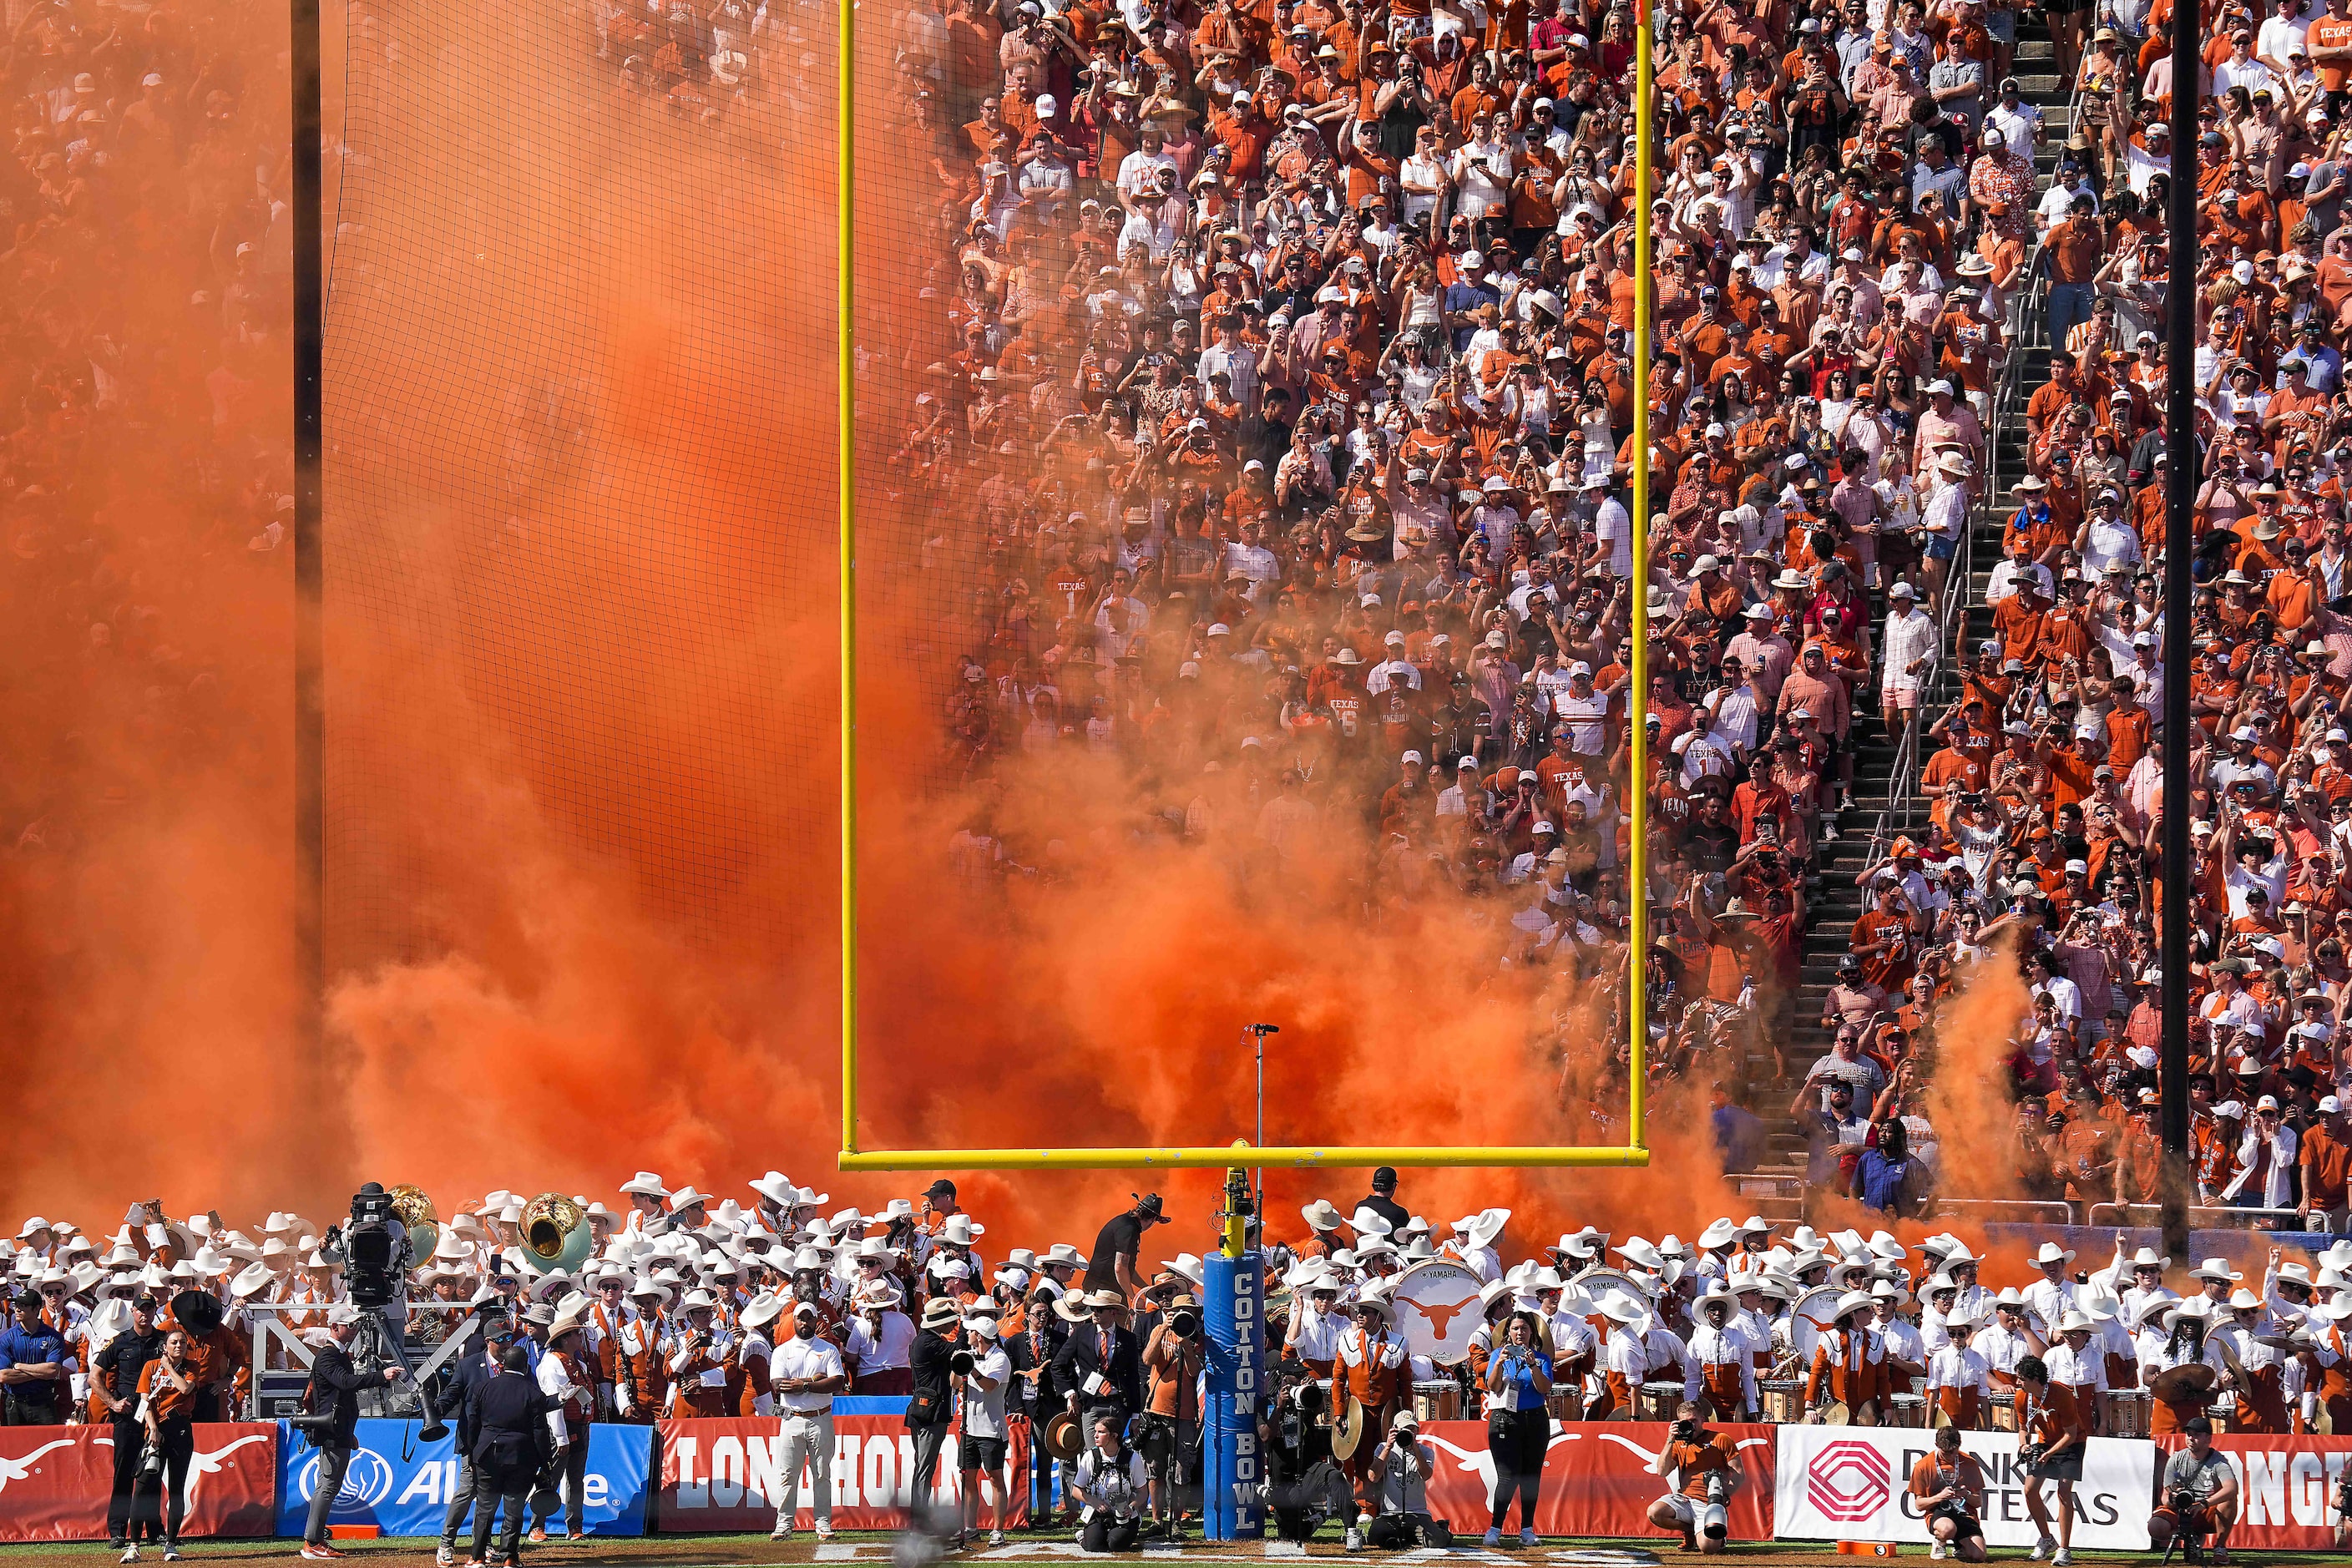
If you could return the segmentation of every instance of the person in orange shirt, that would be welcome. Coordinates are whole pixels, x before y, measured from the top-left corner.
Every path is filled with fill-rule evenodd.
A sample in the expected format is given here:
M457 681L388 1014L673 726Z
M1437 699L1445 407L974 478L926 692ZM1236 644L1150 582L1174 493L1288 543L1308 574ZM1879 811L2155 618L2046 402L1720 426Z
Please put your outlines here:
M134 1537L141 1520L162 1524L167 1561L178 1559L177 1538L185 1522L187 1509L186 1480L194 1452L193 1426L203 1378L193 1354L193 1342L186 1330L175 1328L164 1339L161 1356L142 1368L136 1387L144 1399L143 1416L151 1458L134 1482L131 1515ZM164 1510L164 1493L168 1485L170 1502L168 1512Z
M1908 1489L1934 1540L1961 1562L1980 1563L1987 1561L1981 1520L1987 1488L1980 1464L1962 1450L1960 1428L1948 1425L1937 1430L1934 1451L1920 1458L1912 1469Z
M1340 1336L1333 1369L1332 1400L1335 1421L1345 1413L1351 1399L1361 1406L1359 1415L1370 1435L1386 1433L1390 1419L1411 1379L1404 1342L1393 1327L1394 1310L1385 1300L1372 1296L1355 1302L1356 1326ZM1368 1527L1380 1504L1380 1472L1373 1460L1379 1443L1367 1439L1340 1465L1350 1481L1358 1505L1357 1531Z
M1707 1555L1724 1552L1728 1529L1727 1500L1744 1479L1732 1437L1702 1424L1697 1404L1686 1400L1677 1406L1675 1421L1651 1468L1653 1475L1670 1479L1675 1488L1651 1504L1647 1519L1659 1529L1680 1532L1685 1551L1696 1549Z
M2019 1459L2028 1477L2024 1496L2028 1512L2042 1534L2036 1557L2047 1556L2061 1568L2071 1563L2071 1538L2075 1517L2074 1486L2083 1477L2088 1428L2071 1389L2051 1384L2046 1364L2040 1356L2027 1356L2017 1362L2012 1399L2020 1438ZM2045 1492L2055 1491L2058 1508L2054 1536Z

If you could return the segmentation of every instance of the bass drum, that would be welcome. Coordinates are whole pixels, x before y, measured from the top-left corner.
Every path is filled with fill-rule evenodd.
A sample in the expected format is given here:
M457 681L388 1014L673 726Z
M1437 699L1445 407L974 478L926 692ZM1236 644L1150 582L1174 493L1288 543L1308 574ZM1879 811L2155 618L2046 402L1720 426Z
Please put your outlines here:
M1794 1303L1783 1325L1788 1351L1799 1370L1810 1371L1821 1338L1835 1328L1834 1307L1843 1292L1834 1287L1823 1286L1804 1293Z

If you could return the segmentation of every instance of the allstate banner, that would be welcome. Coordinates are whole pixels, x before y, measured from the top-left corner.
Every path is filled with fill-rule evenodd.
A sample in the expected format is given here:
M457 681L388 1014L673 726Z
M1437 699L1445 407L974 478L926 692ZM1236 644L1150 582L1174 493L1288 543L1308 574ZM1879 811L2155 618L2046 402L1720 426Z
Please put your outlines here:
M2231 1536L2231 1552L2334 1551L2337 1490L2347 1467L2352 1465L2352 1436L2229 1435L2217 1436L2212 1443L2237 1473L2242 1500L2240 1521ZM2186 1440L2168 1436L2156 1439L2162 1463Z
M1782 1539L1828 1539L1925 1544L1929 1534L1908 1489L1912 1468L1933 1449L1933 1432L1922 1428L1781 1426L1779 1431L1774 1534ZM2076 1549L2146 1551L2155 1475L2155 1449L2148 1441L2090 1438L2082 1479L2074 1488L2078 1510L2072 1542ZM1988 1489L1982 1522L1988 1545L2032 1548L2040 1536L2024 1506L2024 1475L2016 1461L2019 1439L2013 1433L1963 1433L1963 1448L1982 1466Z
M704 1533L772 1530L782 1493L780 1418L698 1418L660 1422L661 1470L654 1529L658 1532ZM899 1415L835 1414L830 1489L832 1526L845 1530L891 1529L902 1523L903 1493L913 1479L915 1438ZM1015 1420L1008 1447L1013 1524L1027 1522L1028 1424ZM942 1505L961 1497L959 1438L950 1434L942 1448L932 1495ZM802 1504L794 1518L803 1528L814 1525L814 1467L804 1467L799 1479Z
M1545 1459L1535 1527L1544 1536L1666 1538L1647 1520L1647 1509L1666 1489L1651 1468L1672 1429L1664 1423L1598 1422L1554 1424ZM1447 1521L1456 1534L1483 1531L1491 1514L1495 1474L1483 1422L1446 1421L1424 1425L1423 1437L1436 1453L1436 1467L1427 1487L1431 1514ZM1728 1503L1731 1540L1771 1539L1775 1454L1771 1426L1722 1423L1708 1429L1731 1436L1744 1479Z
M114 1469L113 1425L0 1427L0 1542L103 1540L108 1533L106 1518ZM185 1533L200 1537L265 1536L270 1532L276 1493L277 1432L272 1423L200 1424L194 1428L194 1454L186 1482L190 1521Z
M458 1482L459 1462L450 1435L429 1443L419 1440L417 1421L362 1419L356 1426L357 1444L330 1515L330 1524L375 1525L386 1536L438 1536ZM583 1489L583 1519L588 1535L644 1535L653 1432L650 1426L599 1423L589 1428L588 1465ZM277 1448L281 1483L278 1498L277 1535L293 1536L302 1533L319 1474L321 1454L289 1423L278 1423ZM562 1510L547 1524L551 1535L563 1532Z

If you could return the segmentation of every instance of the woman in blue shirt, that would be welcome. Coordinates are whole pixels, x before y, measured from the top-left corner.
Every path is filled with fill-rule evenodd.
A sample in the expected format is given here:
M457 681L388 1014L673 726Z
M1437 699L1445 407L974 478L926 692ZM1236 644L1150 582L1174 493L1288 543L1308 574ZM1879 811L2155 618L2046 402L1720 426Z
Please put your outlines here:
M1533 1522L1550 1432L1546 1397L1550 1394L1552 1363L1544 1330L1535 1312L1515 1311L1505 1324L1503 1340L1490 1357L1486 1377L1487 1429L1496 1488L1486 1546L1496 1546L1513 1497L1519 1499L1520 1543L1530 1547L1538 1543Z

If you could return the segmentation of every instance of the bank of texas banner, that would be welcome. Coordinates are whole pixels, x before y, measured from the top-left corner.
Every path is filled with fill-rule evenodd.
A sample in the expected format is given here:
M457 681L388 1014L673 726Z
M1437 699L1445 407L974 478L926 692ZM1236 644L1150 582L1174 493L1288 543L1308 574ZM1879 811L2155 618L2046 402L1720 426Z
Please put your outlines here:
M1920 1428L1783 1426L1779 1427L1773 1532L1781 1539L1821 1539L1926 1543L1927 1531L1907 1489L1911 1468L1932 1449L1933 1432ZM2154 1480L2155 1450L2148 1442L2095 1438L2089 1440L2083 1480L2075 1485L2078 1510L2072 1543L2078 1549L2146 1550ZM1964 1433L1963 1447L1982 1466L1988 1485L1983 1523L1987 1542L1994 1547L2032 1547L2039 1536L2024 1508L2023 1476L2016 1463L2016 1434Z

